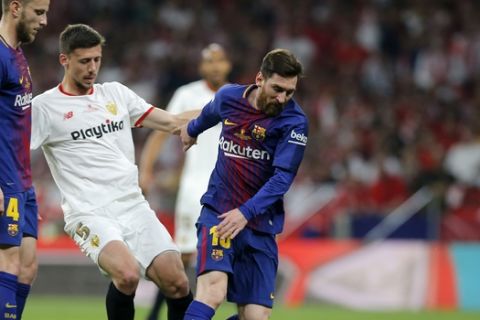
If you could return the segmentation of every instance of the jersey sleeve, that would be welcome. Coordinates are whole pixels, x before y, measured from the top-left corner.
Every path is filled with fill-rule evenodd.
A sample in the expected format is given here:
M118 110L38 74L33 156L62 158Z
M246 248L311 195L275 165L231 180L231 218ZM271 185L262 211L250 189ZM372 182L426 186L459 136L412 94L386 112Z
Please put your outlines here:
M30 149L34 150L40 147L47 142L50 132L51 125L50 124L49 118L41 103L37 100L33 98L32 105L32 125L31 138Z
M296 173L303 158L308 138L308 121L303 117L301 121L293 125L287 126L282 138L280 140L275 151L273 165L275 167L281 168Z
M207 103L200 114L197 118L190 121L187 128L188 134L192 137L196 137L203 132L208 129L214 126L221 121L221 115L220 110L222 103L223 98L221 94L221 89L214 97L211 101Z
M152 105L148 103L134 92L130 89L122 84L117 83L123 101L128 110L130 117L130 123L131 127L135 127L135 125L140 118L152 108Z

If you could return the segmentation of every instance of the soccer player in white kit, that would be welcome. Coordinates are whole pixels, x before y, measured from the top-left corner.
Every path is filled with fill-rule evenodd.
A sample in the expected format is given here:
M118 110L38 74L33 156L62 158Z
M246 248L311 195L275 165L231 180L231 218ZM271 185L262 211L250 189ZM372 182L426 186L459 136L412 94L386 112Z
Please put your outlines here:
M133 297L141 275L154 281L167 297L169 319L182 319L185 310L192 298L186 276L177 247L144 198L138 185L138 171L134 161L134 149L131 127L143 126L172 133L182 121L181 117L174 115L150 105L128 88L117 82L95 84L101 63L104 38L95 30L87 25L77 24L68 26L60 35L60 51L59 60L65 71L63 80L59 85L34 98L32 112L32 149L42 147L53 177L61 192L66 231L74 240L84 253L94 261L104 273L111 277L112 281L107 294L106 303L108 319L134 319Z
M195 255L197 241L195 224L201 210L200 199L207 188L209 179L217 158L218 150L218 141L221 130L221 124L219 124L198 137L198 144L186 154L176 201L175 214L175 241L181 252L184 265L188 268ZM213 42L202 50L200 59L199 70L202 79L190 83L180 87L176 90L167 107L168 111L175 114L203 108L214 96L215 92L227 82L227 77L231 70L231 64L223 47ZM140 164L140 185L146 194L154 178L153 168L158 154L168 138L168 134L158 131L154 131L149 136L141 155ZM157 319L162 300L161 292L159 294L149 316L149 320Z

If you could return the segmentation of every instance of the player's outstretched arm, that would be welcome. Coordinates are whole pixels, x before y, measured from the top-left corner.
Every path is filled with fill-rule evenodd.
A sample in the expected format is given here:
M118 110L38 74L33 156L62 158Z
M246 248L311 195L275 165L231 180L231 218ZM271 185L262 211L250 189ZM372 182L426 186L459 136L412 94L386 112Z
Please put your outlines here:
M4 197L2 189L0 187L0 215L2 215L4 211Z
M164 110L158 108L154 108L146 117L141 124L144 128L145 127L166 132L173 134L178 134L181 126L185 121L180 117Z
M154 165L158 154L163 147L168 137L168 133L159 131L153 131L148 137L145 143L145 145L142 151L139 163L139 183L140 187L145 194L147 194L152 184L154 175L153 172Z

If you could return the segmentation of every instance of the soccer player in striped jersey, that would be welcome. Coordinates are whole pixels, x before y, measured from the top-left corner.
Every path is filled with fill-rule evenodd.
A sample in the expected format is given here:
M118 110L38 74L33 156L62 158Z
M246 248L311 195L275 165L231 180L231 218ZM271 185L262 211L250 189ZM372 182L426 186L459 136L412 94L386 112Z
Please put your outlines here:
M197 290L195 300L191 303L184 319L193 320L212 319L215 311L225 298L237 304L239 314L230 319L255 320L269 319L273 305L275 281L278 263L278 252L274 236L282 231L284 222L283 197L291 185L302 159L307 142L308 124L305 114L292 97L296 90L298 78L302 73L302 65L288 50L276 49L266 55L253 85L225 85L203 109L199 116L182 129L181 135L185 150L191 147L199 134L218 123L222 122L222 132L218 142L219 152L215 168L211 175L207 192L200 198L203 207L197 223L198 250L197 269Z
M169 320L181 320L192 298L178 249L172 239L144 198L138 184L138 172L134 157L134 147L131 128L142 126L172 132L185 121L180 117L152 106L125 86L117 82L95 83L101 64L104 39L96 30L84 24L68 25L60 36L60 51L59 60L64 68L64 77L59 85L33 98L32 129L32 148L42 147L53 177L62 194L62 206L65 222L65 230L74 240L84 253L96 263L102 272L110 276L112 280L106 298L107 315L109 320L134 320L134 294L141 276L150 279L163 291L167 298Z
M199 137L198 146L186 154L175 207L175 242L182 254L182 259L189 275L190 266L196 252L196 246L197 240L195 223L201 211L200 198L207 188L210 175L214 168L218 150L217 143L221 130L221 124L217 124ZM212 99L216 91L226 83L228 75L231 69L231 64L223 47L213 42L202 50L199 69L202 79L187 84L177 89L167 107L167 111L177 114L192 110L199 110ZM160 131L153 131L149 137L145 145L140 161L140 185L146 194L154 178L153 169L156 158L166 141L168 134ZM152 320L158 319L160 308L164 296L159 292L156 297L154 305L147 319Z
M22 312L33 281L37 273L36 244L38 223L36 199L31 177L30 152L32 82L27 61L20 46L33 41L38 31L47 25L47 15L50 0L2 0L2 16L0 22L0 182L0 319L21 319Z

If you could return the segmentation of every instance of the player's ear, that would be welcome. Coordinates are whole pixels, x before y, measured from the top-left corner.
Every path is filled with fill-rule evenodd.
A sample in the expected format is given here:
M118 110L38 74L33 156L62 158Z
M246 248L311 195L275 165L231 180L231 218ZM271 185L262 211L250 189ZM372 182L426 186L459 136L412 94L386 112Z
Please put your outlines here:
M65 67L68 63L68 58L66 54L62 53L60 53L59 56L59 61L61 65Z
M22 8L22 3L19 1L11 1L9 5L9 10L13 16L15 18L16 18L20 17Z
M258 72L255 79L255 84L256 82L257 87L262 87L262 86L264 82L264 77L262 73L260 72Z

